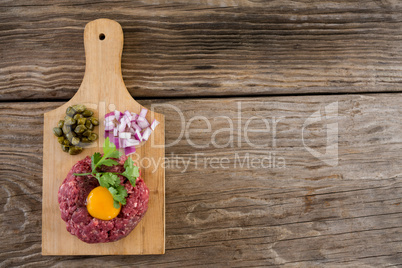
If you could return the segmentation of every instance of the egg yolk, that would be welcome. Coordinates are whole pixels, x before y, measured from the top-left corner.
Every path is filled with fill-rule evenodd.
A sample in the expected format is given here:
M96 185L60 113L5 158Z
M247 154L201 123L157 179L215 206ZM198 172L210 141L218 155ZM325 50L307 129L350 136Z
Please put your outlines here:
M114 202L113 198L111 194L106 187L98 186L92 190L89 194L87 198L87 209L90 215L95 218L103 220L110 220L116 217L119 213L121 209L121 204L119 208L116 208L113 206Z

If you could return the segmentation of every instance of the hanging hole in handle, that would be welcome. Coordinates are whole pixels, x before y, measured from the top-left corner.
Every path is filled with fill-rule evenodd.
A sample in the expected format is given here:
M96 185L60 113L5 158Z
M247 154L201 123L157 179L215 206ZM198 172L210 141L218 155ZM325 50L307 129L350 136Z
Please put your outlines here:
M105 39L105 34L101 33L99 36L99 38L101 41Z

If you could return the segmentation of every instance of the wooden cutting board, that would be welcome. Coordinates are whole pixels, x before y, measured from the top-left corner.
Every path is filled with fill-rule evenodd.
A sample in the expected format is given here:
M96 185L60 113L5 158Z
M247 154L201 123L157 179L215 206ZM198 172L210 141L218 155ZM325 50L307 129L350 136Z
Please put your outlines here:
M81 86L73 98L65 104L54 110L44 114L43 182L42 225L42 255L81 255L164 254L165 250L165 179L164 160L165 128L163 115L149 111L146 118L151 123L155 118L160 122L147 142L137 149L136 155L132 156L133 160L139 165L144 179L150 191L149 207L143 219L127 237L112 243L88 244L71 235L66 229L66 224L61 218L57 197L59 187L69 171L76 162L96 152L102 152L102 145L104 141L104 127L103 122L105 114L116 109L122 111L128 110L139 114L142 106L133 99L125 87L121 72L121 58L123 46L123 32L119 23L106 19L98 19L87 24L84 31L84 39L86 59L86 65L85 74ZM92 148L86 148L82 153L72 156L62 150L51 130L56 126L58 121L64 118L67 107L75 104L83 104L92 110L101 123L95 130L99 135L98 141L92 144Z

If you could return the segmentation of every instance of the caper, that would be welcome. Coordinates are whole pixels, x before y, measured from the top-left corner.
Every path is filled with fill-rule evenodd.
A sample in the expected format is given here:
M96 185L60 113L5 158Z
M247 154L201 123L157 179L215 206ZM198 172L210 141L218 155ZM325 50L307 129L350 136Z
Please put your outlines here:
M77 105L73 105L72 108L78 113L83 113L86 109L85 105L79 104L75 104Z
M68 141L70 141L71 144L73 138L76 137L76 133L74 132L70 132L66 134L66 139L67 137Z
M78 134L80 134L86 131L88 129L83 125L79 125L75 128L74 132Z
M69 148L71 147L65 145L61 145L62 150L65 152L69 152Z
M76 120L71 117L66 117L65 121L64 122L65 125L72 125L76 124Z
M71 117L73 117L76 113L76 112L72 107L68 107L66 111L66 114Z
M84 118L79 118L77 121L77 125L85 125L86 121L86 119Z
M93 133L88 137L89 141L93 142L94 141L98 138L98 135L95 133Z
M99 124L99 120L97 118L93 117L90 118L91 123L95 126L98 126Z
M64 125L62 129L63 133L66 134L70 132L71 132L72 129L70 125Z
M62 128L64 125L64 120L60 120L58 123L57 127Z
M86 117L91 117L93 114L93 112L89 110L86 110L81 114Z
M80 143L80 139L77 137L73 137L71 141L72 144L74 145L78 145Z
M67 152L71 155L79 154L83 149L81 146L87 145L98 138L97 134L92 132L95 126L99 126L99 120L93 116L94 112L90 110L87 110L85 105L80 104L76 104L67 108L66 113L64 120L60 120L57 125L58 126L53 129L53 133L58 137L58 141L61 145L64 152Z
M82 137L79 146L84 147L88 146L91 142L90 140L89 142L89 139L85 137Z
M62 129L58 127L54 127L56 128L53 128L53 132L55 136L59 137L63 135Z
M82 134L83 136L88 137L93 133L89 130L87 130L83 133Z
M78 154L82 152L83 148L78 146L74 146L70 147L68 152L69 152L70 155L74 155Z
M78 114L74 115L73 119L77 120L84 117L82 114Z
M65 139L62 135L61 137L58 137L58 142L61 144L63 144Z
M70 133L68 133L65 138L68 142L69 140L69 144L70 144L73 137Z
M93 130L94 127L93 124L92 124L90 119L87 119L85 125L89 130Z

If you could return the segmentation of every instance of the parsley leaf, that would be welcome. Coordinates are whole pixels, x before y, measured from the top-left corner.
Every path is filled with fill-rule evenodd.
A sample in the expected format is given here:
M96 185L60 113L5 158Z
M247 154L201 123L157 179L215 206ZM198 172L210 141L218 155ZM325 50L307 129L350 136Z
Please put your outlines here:
M122 155L121 154L116 148L115 144L111 142L110 142L109 138L107 138L104 143L103 148L104 154L103 158L118 158Z
M100 186L107 188L116 186L120 184L120 178L116 175L112 173L108 172L109 173L105 173L99 178L97 177L98 180L100 184ZM98 175L99 173L95 174Z
M127 192L123 185L120 185L116 187L109 187L108 189L109 191L112 195L114 200L122 204L123 205L127 204L126 203Z
M134 165L133 160L129 157L128 157L124 164L125 171L124 171L121 175L125 176L130 182L133 187L135 187L136 180L139 176L139 171L138 167Z
M106 159L104 160L103 160L101 164L107 166L111 166L120 164L118 162L112 159Z
M100 173L95 173L97 174L93 174L98 181L101 186L102 186L101 179L102 174Z
M92 159L91 164L92 171L94 171L96 167L98 162L100 161L102 157L100 153L99 152L95 152L93 156L92 154L91 161Z
M116 148L116 147L107 137L103 146L103 156L98 152L94 153L91 158L91 163L92 173L73 174L76 176L86 176L91 175L95 177L98 181L101 186L107 188L111 194L113 198L114 202L114 207L119 209L120 204L125 205L126 203L126 198L128 195L127 191L124 186L119 183L121 183L119 175L126 177L130 181L131 185L135 187L136 180L139 176L139 170L137 166L135 166L133 161L129 156L124 164L125 171L123 173L103 172L98 172L96 167L105 166L112 166L120 164L115 160L110 158L120 158L121 154Z
M111 142L110 142L109 138L106 138L103 147L104 154L102 158L100 153L95 153L92 157L92 163L91 165L92 169L92 173L96 173L96 168L102 165L110 166L117 165L119 163L114 160L108 158L118 158L122 155L121 154L116 148L115 144Z

